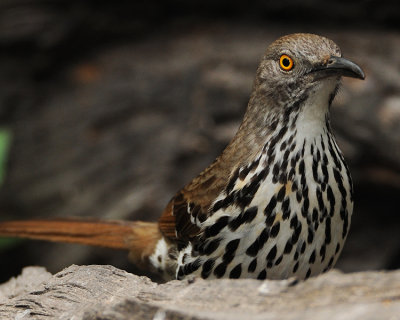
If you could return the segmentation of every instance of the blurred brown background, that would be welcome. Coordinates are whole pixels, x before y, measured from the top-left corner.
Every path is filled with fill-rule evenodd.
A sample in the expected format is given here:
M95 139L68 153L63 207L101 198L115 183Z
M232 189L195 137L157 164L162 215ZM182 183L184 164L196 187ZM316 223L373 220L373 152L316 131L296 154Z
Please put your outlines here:
M400 268L400 28L400 7L398 1L232 1L95 1L45 1L1 0L0 5L0 128L12 138L0 192L0 216L1 220L57 216L94 216L112 219L130 219L155 220L171 196L215 158L234 134L246 106L257 64L268 44L279 36L294 32L310 32L327 36L338 43L345 55L362 66L367 76L366 81L346 80L333 106L333 126L355 181L356 201L351 232L337 267L346 272L363 270ZM135 272L134 267L128 264L125 253L73 245L59 245L40 242L1 240L0 245L0 282L20 273L22 266L43 265L53 273L71 264L110 264Z

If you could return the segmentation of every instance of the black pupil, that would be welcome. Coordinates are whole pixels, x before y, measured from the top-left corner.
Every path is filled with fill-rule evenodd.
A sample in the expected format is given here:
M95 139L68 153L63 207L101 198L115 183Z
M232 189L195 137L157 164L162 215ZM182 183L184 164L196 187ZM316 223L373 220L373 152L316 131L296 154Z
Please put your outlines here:
M289 67L290 63L290 60L288 58L284 58L282 61L283 66L285 67Z

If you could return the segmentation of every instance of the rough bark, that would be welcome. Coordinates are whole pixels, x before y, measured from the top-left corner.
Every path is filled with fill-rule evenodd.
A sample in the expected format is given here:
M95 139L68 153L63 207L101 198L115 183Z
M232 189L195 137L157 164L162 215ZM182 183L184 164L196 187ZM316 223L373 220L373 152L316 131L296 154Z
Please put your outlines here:
M207 281L200 279L193 279L189 281L173 281L163 284L152 283L148 278L134 275L110 266L72 266L50 277L45 270L31 268L18 278L0 286L0 319L80 319L84 320L105 319L111 320L136 319L304 319L367 319L396 319L400 313L400 271L390 272L367 272L348 274L333 271L305 282L299 282L295 279L279 281L235 280L223 280ZM41 275L42 283L38 283L37 274Z

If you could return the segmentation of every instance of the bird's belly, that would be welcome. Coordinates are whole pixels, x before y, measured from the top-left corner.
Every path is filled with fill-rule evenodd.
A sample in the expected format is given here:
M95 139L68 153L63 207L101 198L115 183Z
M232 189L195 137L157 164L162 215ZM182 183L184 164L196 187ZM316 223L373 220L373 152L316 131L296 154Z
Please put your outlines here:
M180 280L189 275L196 275L200 277L209 279L218 278L234 278L283 279L293 276L303 279L319 274L331 268L335 263L343 246L344 238L342 237L343 221L337 211L327 224L327 218L323 219L318 216L319 221L310 226L299 209L292 211L288 218L284 217L281 211L277 213L271 226L265 225L266 218L263 212L257 215L251 224L244 224L233 232L228 227L220 232L218 236L205 241L205 249L202 253L193 255L193 246L189 245L179 256L177 273ZM214 241L218 242L217 248L211 254L206 254L207 248ZM200 266L191 273L191 265Z

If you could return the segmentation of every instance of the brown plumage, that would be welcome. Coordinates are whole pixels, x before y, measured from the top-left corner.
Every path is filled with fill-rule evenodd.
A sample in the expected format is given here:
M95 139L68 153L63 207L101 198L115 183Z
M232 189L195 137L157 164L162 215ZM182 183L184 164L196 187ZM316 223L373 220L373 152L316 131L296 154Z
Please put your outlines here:
M295 34L280 38L269 46L259 66L247 110L238 132L223 152L214 162L174 196L166 207L157 223L73 220L0 222L0 235L79 243L129 250L132 261L143 268L150 268L163 274L166 279L175 278L182 279L191 274L205 278L240 277L281 279L293 275L304 278L326 271L334 265L347 235L353 206L353 194L350 174L331 131L329 119L329 107L336 93L341 75L364 79L363 71L352 62L341 57L340 48L329 39L311 34Z
M155 244L161 236L157 223L152 222L104 220L85 218L65 218L50 220L31 220L9 221L0 222L0 235L8 237L19 237L23 238L68 243L74 243L116 249L129 250L132 261L140 267L145 267L147 257L151 254Z

